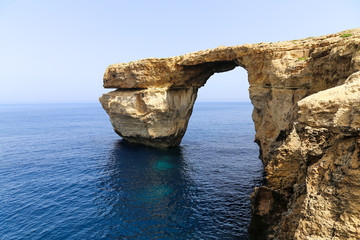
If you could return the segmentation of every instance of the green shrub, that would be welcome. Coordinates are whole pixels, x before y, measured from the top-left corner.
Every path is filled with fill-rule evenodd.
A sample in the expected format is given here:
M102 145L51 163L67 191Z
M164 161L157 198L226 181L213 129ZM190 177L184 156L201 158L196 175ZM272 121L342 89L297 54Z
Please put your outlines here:
M300 59L299 57L297 61L304 61L308 59L308 57L300 57Z
M352 36L352 34L350 33L345 33L341 35L342 38L346 38Z

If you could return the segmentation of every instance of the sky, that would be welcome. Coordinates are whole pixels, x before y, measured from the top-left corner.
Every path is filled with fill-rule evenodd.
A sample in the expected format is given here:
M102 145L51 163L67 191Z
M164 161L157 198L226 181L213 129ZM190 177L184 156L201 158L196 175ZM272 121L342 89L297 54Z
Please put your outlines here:
M154 0L150 1L140 0L125 1L119 0L0 0L0 104L17 103L69 103L96 102L101 95L112 90L102 88L102 78L107 66L114 63L128 62L150 57L168 57L221 46L230 46L248 43L273 42L298 39L329 34L349 29L360 27L360 1L356 0L294 0L252 1L230 0L197 0L166 1ZM198 101L249 101L247 75L246 71L239 67L229 72L216 74L210 78L204 87L199 90Z

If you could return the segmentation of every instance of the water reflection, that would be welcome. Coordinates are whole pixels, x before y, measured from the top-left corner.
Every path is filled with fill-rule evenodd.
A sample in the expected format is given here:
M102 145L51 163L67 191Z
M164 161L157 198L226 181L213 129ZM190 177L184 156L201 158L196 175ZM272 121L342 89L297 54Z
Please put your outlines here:
M192 230L196 229L196 221L192 216L192 202L189 198L188 189L191 189L193 184L187 174L188 168L184 160L181 148L176 148L168 150L162 150L133 145L127 143L123 141L118 141L115 144L105 164L101 169L101 177L97 183L98 193L95 200L98 207L98 215L105 219L106 223L106 227L102 230L99 237L121 239L190 239Z

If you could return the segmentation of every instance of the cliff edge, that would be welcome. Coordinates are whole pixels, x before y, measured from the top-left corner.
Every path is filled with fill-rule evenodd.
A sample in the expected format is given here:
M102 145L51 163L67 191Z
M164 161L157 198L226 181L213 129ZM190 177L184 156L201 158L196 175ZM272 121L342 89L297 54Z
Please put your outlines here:
M249 230L252 239L360 239L360 192L359 187L360 167L360 107L360 29L353 29L335 34L290 41L273 43L248 44L231 47L222 47L163 59L151 58L128 63L114 64L107 68L104 77L104 87L117 89L100 97L101 104L108 114L115 131L127 141L163 148L179 145L186 129L198 91L214 73L228 71L239 66L248 70L249 95L254 108L252 116L255 124L256 135L255 140L260 147L260 157L264 165L267 181L266 186L255 189L251 197L252 205L252 221Z

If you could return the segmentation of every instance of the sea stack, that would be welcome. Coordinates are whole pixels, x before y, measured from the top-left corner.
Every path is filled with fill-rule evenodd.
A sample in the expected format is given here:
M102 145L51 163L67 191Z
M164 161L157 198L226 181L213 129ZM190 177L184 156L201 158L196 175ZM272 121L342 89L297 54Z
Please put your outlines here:
M100 102L109 116L115 131L127 141L162 148L178 146L185 132L198 91L214 73L228 71L240 66L248 71L249 95L254 108L252 115L256 131L255 140L260 148L260 157L264 165L267 181L266 185L255 189L251 197L252 205L252 219L249 236L254 239L359 239L360 233L360 57L360 29L353 29L335 34L290 41L271 43L248 44L230 47L223 47L162 59L150 58L128 63L114 64L107 68L104 77L104 87L117 89L100 97Z

